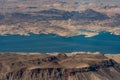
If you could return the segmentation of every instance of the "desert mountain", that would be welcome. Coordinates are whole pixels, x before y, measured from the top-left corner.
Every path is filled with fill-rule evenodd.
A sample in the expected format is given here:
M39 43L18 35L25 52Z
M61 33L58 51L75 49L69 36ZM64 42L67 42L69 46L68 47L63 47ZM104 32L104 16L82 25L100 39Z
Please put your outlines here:
M81 80L119 80L120 76L120 61L118 57L120 56L118 55L113 55L105 54L107 55L97 54L83 54L79 53L73 54L62 54L64 53L56 54L27 54L23 53L19 54L8 53L2 54L0 54L0 79L3 80L19 80L23 79L28 80L46 80L44 79L51 80L76 80L74 79Z

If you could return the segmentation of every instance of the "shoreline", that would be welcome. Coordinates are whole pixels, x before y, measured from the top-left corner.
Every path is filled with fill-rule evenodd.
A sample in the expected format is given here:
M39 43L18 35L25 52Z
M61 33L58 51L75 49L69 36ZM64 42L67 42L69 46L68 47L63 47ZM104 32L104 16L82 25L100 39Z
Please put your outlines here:
M110 33L111 35L120 36L120 34L118 33L117 33L106 31L102 30L104 31L91 32L85 32L87 31L83 32L79 32L78 34L70 35L62 35L55 33L35 33L33 32L25 34L18 34L20 33L16 34L18 33L10 34L11 33L7 34L0 34L0 36L24 36L28 37L32 35L30 34L37 35L47 35L52 34L56 36L65 37L67 38L68 37L83 36L82 35L86 38L93 37L99 35L101 33Z
M37 54L43 54L43 55L45 54L48 55L46 54L51 55L63 54L70 55L83 54L100 54L104 55L108 54L112 55L117 54L115 55L119 54L120 54L120 53L107 53L93 52L85 52L82 51L78 52L54 52L48 53L34 52L0 52L0 54L24 54L28 55L29 54L34 54L32 55Z

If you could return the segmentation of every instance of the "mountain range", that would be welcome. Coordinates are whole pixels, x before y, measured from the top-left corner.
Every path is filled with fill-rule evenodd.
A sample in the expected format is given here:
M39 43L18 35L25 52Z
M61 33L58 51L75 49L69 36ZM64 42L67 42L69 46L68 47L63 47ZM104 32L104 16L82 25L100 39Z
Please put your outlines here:
M113 14L115 15L109 16L108 14L94 10L95 9L89 9L89 8L83 11L69 11L52 8L51 9L47 9L38 11L30 12L19 12L5 13L1 13L0 16L0 23L1 25L0 34L12 34L10 33L18 34L28 34L29 32L38 33L36 34L43 33L54 33L63 36L71 36L68 34L75 35L81 34L82 33L78 30L91 30L98 31L98 32L102 30L103 31L108 31L112 33L119 34L120 34L119 29L120 29L120 25L119 21L120 21L119 13ZM63 33L59 32L62 31L63 31ZM93 33L91 34L95 34L97 33ZM113 29L114 26L114 31ZM17 28L17 33L16 31ZM21 32L22 29L22 33ZM83 32L82 34L84 34ZM56 31L57 30L59 31Z

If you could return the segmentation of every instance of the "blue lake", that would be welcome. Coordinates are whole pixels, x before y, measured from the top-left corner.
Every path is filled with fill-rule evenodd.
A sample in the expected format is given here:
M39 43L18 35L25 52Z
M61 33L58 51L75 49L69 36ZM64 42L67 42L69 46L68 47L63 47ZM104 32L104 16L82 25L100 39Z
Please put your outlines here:
M93 52L110 53L115 54L120 53L120 36L115 35L111 34L108 32L100 32L99 35L95 35L97 36L87 38L83 35L68 37L63 37L53 34L38 34L40 35L34 34L30 34L30 36L11 35L4 36L0 36L0 52L39 52L43 53L58 52L75 52L82 51L89 52Z

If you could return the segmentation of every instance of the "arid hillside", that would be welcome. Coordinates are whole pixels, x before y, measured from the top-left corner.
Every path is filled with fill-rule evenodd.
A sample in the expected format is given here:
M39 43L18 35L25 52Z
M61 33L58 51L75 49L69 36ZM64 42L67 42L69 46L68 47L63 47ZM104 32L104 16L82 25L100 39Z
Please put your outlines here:
M41 54L29 53L31 54L25 53L16 54L14 53L1 53L0 56L0 79L3 80L119 80L120 78L120 61L118 57L120 57L119 55L115 54L116 55L106 54L107 55L99 54L95 54L79 53L80 52L73 54L74 53L68 54L59 53L53 54Z
M42 10L35 12L22 12L4 13L6 14L1 13L0 16L0 35L12 34L29 35L29 33L40 34L50 34L48 33L56 34L60 36L71 36L78 35L82 34L87 36L90 37L96 35L100 32L103 31L107 31L114 34L120 35L120 14L115 14L112 16L110 16L102 12L99 12L93 9L87 9L83 11L68 11L57 9L51 8L53 9Z
M42 33L47 34L51 33L56 34L62 36L71 36L78 35L82 34L88 36L86 37L90 37L96 35L100 32L102 31L106 31L110 32L114 34L120 35L120 4L119 6L120 1L118 0L108 0L110 1L102 0L71 0L73 1L67 0L22 0L0 0L0 35L12 34L29 35L29 33L42 34Z

